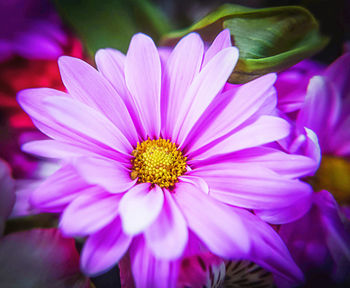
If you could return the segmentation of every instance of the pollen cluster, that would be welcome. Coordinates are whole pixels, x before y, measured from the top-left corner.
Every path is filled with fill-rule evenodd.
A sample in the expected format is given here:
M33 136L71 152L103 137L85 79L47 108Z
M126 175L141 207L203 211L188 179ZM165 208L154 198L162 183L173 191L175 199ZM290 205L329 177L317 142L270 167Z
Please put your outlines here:
M184 157L181 151L177 149L176 145L168 140L160 138L161 139L151 140L149 139L140 143L138 143L136 148L131 154L135 157L131 160L133 165L131 174L131 178L134 179L138 178L138 182L143 183L151 183L159 185L159 186L168 188L174 185L178 181L178 177L184 174L186 170L186 157Z

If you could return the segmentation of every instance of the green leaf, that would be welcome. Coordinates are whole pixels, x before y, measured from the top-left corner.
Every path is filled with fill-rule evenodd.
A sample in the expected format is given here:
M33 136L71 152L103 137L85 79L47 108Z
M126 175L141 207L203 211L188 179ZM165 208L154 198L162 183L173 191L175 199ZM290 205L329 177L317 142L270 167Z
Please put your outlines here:
M211 13L187 29L171 33L164 37L162 43L168 45L173 45L183 36L193 31L198 32L205 41L212 42L220 31L226 28L230 30L231 37L233 44L239 48L240 54L239 60L229 80L232 83L244 83L271 72L277 72L285 69L297 63L303 59L311 56L323 48L328 42L328 38L320 34L318 23L309 11L304 8L297 6L290 6L256 9L231 4L227 4L222 6L217 10Z
M93 55L98 49L107 47L117 49L126 52L132 35L138 32L143 32L149 35L156 41L164 34L170 30L170 23L160 10L159 10L147 0L79 0L55 0L56 6L63 17L72 27L85 44L90 54Z

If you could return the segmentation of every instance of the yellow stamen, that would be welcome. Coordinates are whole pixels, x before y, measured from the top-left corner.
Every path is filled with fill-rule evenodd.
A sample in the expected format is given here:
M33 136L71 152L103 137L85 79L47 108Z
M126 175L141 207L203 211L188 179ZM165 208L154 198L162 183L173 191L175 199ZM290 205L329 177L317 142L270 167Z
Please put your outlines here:
M187 158L183 156L182 152L178 150L175 144L167 140L161 138L156 140L147 140L137 144L136 149L131 153L134 157L132 160L132 166L131 178L134 179L138 178L138 182L143 183L151 183L159 185L159 186L168 188L174 186L177 181L178 183L178 177L184 174L186 170L186 162Z
M313 187L315 191L319 191L323 189L331 192L338 202L342 204L350 204L350 163L346 158L335 157L327 155L323 155L321 164L314 177L310 177L309 182Z

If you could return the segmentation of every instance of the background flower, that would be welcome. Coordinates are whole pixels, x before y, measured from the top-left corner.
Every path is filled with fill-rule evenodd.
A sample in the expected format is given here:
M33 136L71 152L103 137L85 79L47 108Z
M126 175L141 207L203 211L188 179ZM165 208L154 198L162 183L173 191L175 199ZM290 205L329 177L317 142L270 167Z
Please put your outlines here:
M349 173L350 169L349 156L350 133L349 129L350 119L350 88L349 84L350 74L350 53L345 53L319 75L312 77L305 93L305 100L296 118L296 136L291 147L297 147L305 137L305 129L312 129L318 137L322 154L320 166L314 176L307 178L314 188L312 209L304 217L295 222L281 226L280 233L290 250L294 258L303 270L307 273L308 279L312 283L325 281L330 285L337 285L333 282L349 283L348 271L350 266L350 252L348 243L350 235L347 226L348 219L342 213L333 196L342 204L348 204L350 192Z
M62 25L50 1L44 0L13 0L9 1L1 1L0 6L0 25L7 28L0 30L0 62L14 55L19 55L26 58L45 59L54 59L63 54L63 48L67 43L66 34L63 32Z

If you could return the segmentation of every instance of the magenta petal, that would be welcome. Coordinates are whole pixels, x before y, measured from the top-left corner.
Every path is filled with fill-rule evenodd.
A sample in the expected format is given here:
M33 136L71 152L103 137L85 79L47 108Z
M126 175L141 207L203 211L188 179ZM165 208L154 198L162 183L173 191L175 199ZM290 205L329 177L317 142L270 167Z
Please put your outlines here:
M124 68L126 56L121 52L117 50L113 49L101 49L96 52L95 59L98 70L102 73L102 75L108 79L110 83L125 102L129 99L125 81Z
M175 259L180 257L184 250L188 240L188 232L187 225L182 214L177 205L174 201L171 194L167 189L163 189L164 193L164 205L162 210L158 217L145 232L145 237L147 245L154 255L155 257L163 259Z
M225 258L239 258L250 249L250 241L248 237L248 230L246 230L239 216L229 207L217 201L203 192L197 187L189 183L181 182L177 184L174 197L186 219L189 227L206 245L210 251L219 256Z
M298 115L297 124L300 127L306 127L313 130L317 134L322 148L324 142L328 140L323 137L330 133L336 122L339 115L340 101L339 95L332 84L324 78L319 76L315 76L310 81L304 103Z
M73 239L62 237L58 229L34 229L26 231L18 232L7 235L0 240L0 287L20 288L27 287L53 287L62 288L73 287L86 288L91 287L88 279L82 275L79 269L79 255L75 247L75 243Z
M202 67L203 67L218 53L222 50L228 47L231 47L231 39L230 30L228 29L224 29L217 35L213 42L205 53L204 59L203 60Z
M44 103L44 99L50 98L54 95L53 99L58 99L58 103L62 105L61 100L73 101L75 100L69 99L67 94L57 90L45 88L39 88L35 89L26 89L19 92L17 97L18 101L22 107L31 117L35 125L44 133L50 137L60 141L67 142L76 146L82 147L86 150L92 151L99 154L111 157L123 158L121 154L102 143L96 140L91 138L87 135L81 135L79 131L72 130L69 123L65 126L60 125L50 114L47 109L47 104ZM108 125L105 127L113 127L112 130L117 130L117 128L112 124L102 115L97 111L85 106L84 107L90 111L88 112L84 112L93 114L97 117L96 121ZM90 122L98 126L98 123L91 122L90 115L82 115L82 113L75 113L80 110L70 111L72 107L68 104L68 110L72 113L71 118L77 116L77 120L80 120L85 117L86 123L81 123L82 127L90 125ZM93 135L98 132L87 127ZM81 108L82 104L75 101ZM68 121L64 116L62 121Z
M225 203L241 207L252 209L282 209L292 203L309 196L312 192L311 187L307 184L298 180L290 179L282 176L264 167L252 164L236 163L228 163L223 163L208 165L193 170L191 174L204 179L210 188L209 194L219 200Z
M90 236L85 243L81 255L81 268L84 273L88 275L96 275L101 274L114 266L126 252L131 242L132 238L124 233L123 232L119 216L114 221L104 228Z
M209 193L209 187L208 185L203 178L195 176L192 174L186 174L178 178L182 182L186 182L194 185L198 187L203 192L207 194Z
M273 228L248 211L241 209L237 209L236 213L243 219L243 224L249 232L251 236L252 248L247 258L269 271L295 284L299 284L303 279L303 274L293 260L283 241L273 229Z
M99 155L91 150L89 150L85 147L83 147L69 143L65 143L57 140L39 140L37 141L33 141L23 144L21 148L24 152L32 154L40 157L60 159L69 158L69 159L82 156L90 156L95 157Z
M60 220L59 226L61 230L65 235L74 236L83 236L92 234L109 224L118 215L118 206L121 196L112 196L98 189L94 189L94 191L90 191L88 195L86 190L85 193L80 195L70 203L63 213Z
M338 206L332 195L327 191L324 190L313 194L314 202L312 207L309 212L302 218L294 222L281 226L279 232L282 238L286 243L293 257L297 263L307 274L312 276L313 272L318 271L322 271L328 274L336 281L342 281L345 279L349 280L350 258L350 251L349 247L350 239L350 235L345 223L343 223Z
M328 79L330 80L330 81L334 86L338 90L339 94L344 96L349 95L349 86L350 64L350 54L348 50L347 53L345 53L335 61L328 67L323 75Z
M65 165L48 178L35 190L33 192L30 199L33 206L38 209L44 211L57 212L61 212L65 206L77 197L80 193L84 193L89 187L78 175L73 167L69 165Z
M308 175L313 175L319 164L315 159L301 155L286 153L277 149L266 147L257 147L248 149L243 152L239 152L226 155L212 159L204 160L190 160L189 163L192 167L198 168L204 165L213 164L221 162L247 163L248 163L265 167L274 171L281 175L287 176L289 178L293 178L304 177Z
M275 141L282 139L289 135L290 131L290 127L289 123L281 118L270 116L262 116L253 123L242 128L231 135L226 137L221 141L212 145L208 146L208 148L204 147L196 151L191 151L190 157L191 155L197 159L203 159L228 153L230 153L249 148L255 147Z
M110 159L100 158L85 157L77 158L74 164L78 173L84 178L87 183L92 184L98 185L102 187L107 191L111 193L115 193L124 192L129 189L135 185L137 180L132 180L130 176L130 171L126 169L124 165L116 161Z
M140 116L135 105L135 103L126 86L124 70L126 57L124 54L117 50L113 49L101 49L96 52L95 59L98 69L102 74L102 75L108 79L110 83L117 92L118 94L123 100L139 133L145 137L145 133L140 121Z
M123 226L124 231L128 234L133 235L140 233L148 227L155 221L162 209L164 200L163 190L157 185L151 189L150 183L142 183L136 185L127 192L123 197L120 203L119 210Z
M97 109L118 127L118 128L126 137L131 143L136 144L137 140L138 140L135 128L129 113L122 99L110 84L101 74L88 64L81 60L73 57L64 56L59 58L59 64L62 80L70 95L74 98L92 107Z
M168 137L175 139L176 134L174 134L174 126L189 86L199 71L202 63L204 47L203 42L198 34L194 33L191 33L183 38L176 46L170 55L165 67L162 82L162 100L161 98L162 121L163 133Z
M96 141L104 145L124 154L128 155L133 149L130 143L116 126L115 126L101 113L78 101L64 97L49 97L44 100L45 106L57 123L64 128L78 135L78 137L83 137L90 140L91 142Z
M143 34L139 34L133 35L126 58L125 67L125 76L126 84L135 102L138 111L147 134L150 137L159 137L161 120L160 111L161 78L161 64L157 49L151 38Z
M326 150L332 150L326 152L331 152L339 156L344 156L350 154L350 148L349 150L350 142L350 115L342 119L341 123L338 123L336 129L330 134L329 135L327 139L327 143L330 147ZM343 104L344 106L347 104Z
M43 104L43 100L48 97L52 96L69 97L66 93L54 89L46 88L34 88L30 89L26 89L21 91L17 94L17 100L25 112L29 114L37 128L47 135L52 137L60 133L58 125L55 122L50 116Z
M288 223L296 220L300 218L306 214L309 210L311 206L312 202L312 195L311 193L305 197L298 199L294 202L290 202L288 206L282 208L284 209L258 210L254 210L255 214L259 217L266 222L273 224L278 224L276 225Z
M210 104L214 98L224 86L233 69L235 66L238 59L238 49L234 47L230 47L224 49L214 56L209 62L194 79L191 85L188 89L181 107L177 116L177 120L174 131L178 143L183 143L193 126Z
M262 107L268 105L273 106L276 102L276 94L273 85L276 79L276 74L268 74L239 87L236 89L231 89L221 94L217 95L207 110L193 128L186 140L188 150L190 146L190 151L194 151L207 144L225 135L236 128L243 123L251 118L254 114L261 113Z
M146 288L150 287L155 288L175 288L180 264L178 261L170 261L156 258L149 249L142 238L135 241L130 248L131 267L134 278L135 283L137 288Z

